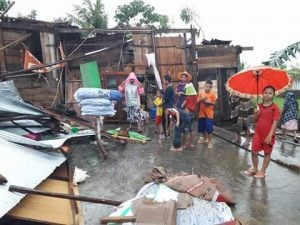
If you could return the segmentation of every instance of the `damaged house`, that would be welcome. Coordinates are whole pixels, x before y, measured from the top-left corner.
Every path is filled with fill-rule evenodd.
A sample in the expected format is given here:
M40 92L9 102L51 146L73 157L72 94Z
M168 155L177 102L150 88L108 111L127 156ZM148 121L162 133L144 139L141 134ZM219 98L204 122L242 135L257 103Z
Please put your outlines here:
M224 84L229 76L238 71L239 63L239 56L242 51L252 49L229 45L231 41L223 41L213 40L197 46L196 41L197 29L166 29L160 30L138 29L125 30L115 29L104 29L86 30L64 23L55 23L17 18L4 18L0 24L0 74L1 80L13 80L24 99L33 103L47 108L62 105L66 108L72 108L79 114L78 107L73 98L74 93L85 81L92 78L86 76L90 73L95 73L104 88L115 89L126 77L129 72L134 71L146 87L147 93L142 102L146 110L151 107L152 97L151 93L155 93L156 83L153 70L144 54L154 53L155 62L160 76L170 73L176 86L178 72L187 71L193 75L194 85L209 78L215 81L220 100L226 99L227 95ZM223 120L230 119L226 101L219 101L217 112L218 117ZM29 70L32 62L35 66L50 65L49 69ZM118 110L118 114L112 119L119 122L124 118L122 110ZM29 52L35 59L24 57ZM64 63L54 64L65 58ZM84 69L84 63L91 63ZM117 109L122 109L122 105L118 105Z

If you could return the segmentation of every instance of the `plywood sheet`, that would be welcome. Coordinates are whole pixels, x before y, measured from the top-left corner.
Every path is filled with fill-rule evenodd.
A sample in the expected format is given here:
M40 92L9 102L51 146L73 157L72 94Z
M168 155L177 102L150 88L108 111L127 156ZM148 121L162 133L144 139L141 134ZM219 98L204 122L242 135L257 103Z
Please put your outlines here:
M72 210L71 205L71 201L64 199L42 196L28 194L17 206L8 213L8 215L17 218L27 220L37 221L42 222L46 222L52 224L74 224ZM68 182L50 179L48 179L38 186L37 189L47 191L63 193L68 194Z
M138 66L135 66L135 73L138 74L145 74L146 72L147 60L145 54L150 52L149 51L153 52L151 51L153 50L149 50L149 46L152 46L151 34L133 34L133 44L137 46L133 48L134 52L134 64ZM144 45L146 46L144 47L140 47ZM138 67L141 66L142 64L142 67Z
M158 37L155 39L156 43L157 63L159 65L158 68L159 71L162 76L169 73L170 72L173 81L178 81L177 77L177 73L181 72L186 70L186 60L184 48L181 47L184 46L184 38L182 37Z

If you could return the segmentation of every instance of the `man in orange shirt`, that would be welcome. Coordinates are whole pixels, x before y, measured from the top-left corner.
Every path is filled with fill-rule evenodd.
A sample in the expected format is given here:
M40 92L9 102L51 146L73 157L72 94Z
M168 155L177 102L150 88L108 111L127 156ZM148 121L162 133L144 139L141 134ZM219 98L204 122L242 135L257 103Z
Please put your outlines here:
M213 84L211 80L207 80L205 83L204 88L204 92L198 94L197 102L200 102L198 118L198 133L203 133L203 136L200 137L198 142L201 143L208 143L208 148L213 148L213 145L211 141L212 137L213 128L214 108L217 98L215 94L212 92L212 88Z

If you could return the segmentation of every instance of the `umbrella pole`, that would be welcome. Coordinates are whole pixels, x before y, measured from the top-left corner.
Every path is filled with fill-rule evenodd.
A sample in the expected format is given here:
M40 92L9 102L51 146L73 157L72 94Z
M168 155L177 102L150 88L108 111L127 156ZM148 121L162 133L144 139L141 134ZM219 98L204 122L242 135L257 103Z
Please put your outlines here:
M257 86L257 105L258 103L258 76L256 76Z
M257 90L257 103L258 105L258 100L259 86L258 88L259 81L258 77L259 75L259 71L254 71L256 72L256 76Z

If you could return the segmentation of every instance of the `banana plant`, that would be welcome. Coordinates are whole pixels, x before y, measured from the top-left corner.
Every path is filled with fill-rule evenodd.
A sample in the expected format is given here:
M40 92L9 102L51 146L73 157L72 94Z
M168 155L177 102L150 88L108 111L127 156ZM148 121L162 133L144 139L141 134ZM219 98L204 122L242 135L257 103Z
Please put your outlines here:
M294 43L286 48L282 50L272 53L270 59L267 61L263 62L263 64L268 65L274 67L281 68L284 64L286 61L290 61L291 58L295 58L297 53L300 53L300 41L295 43Z

